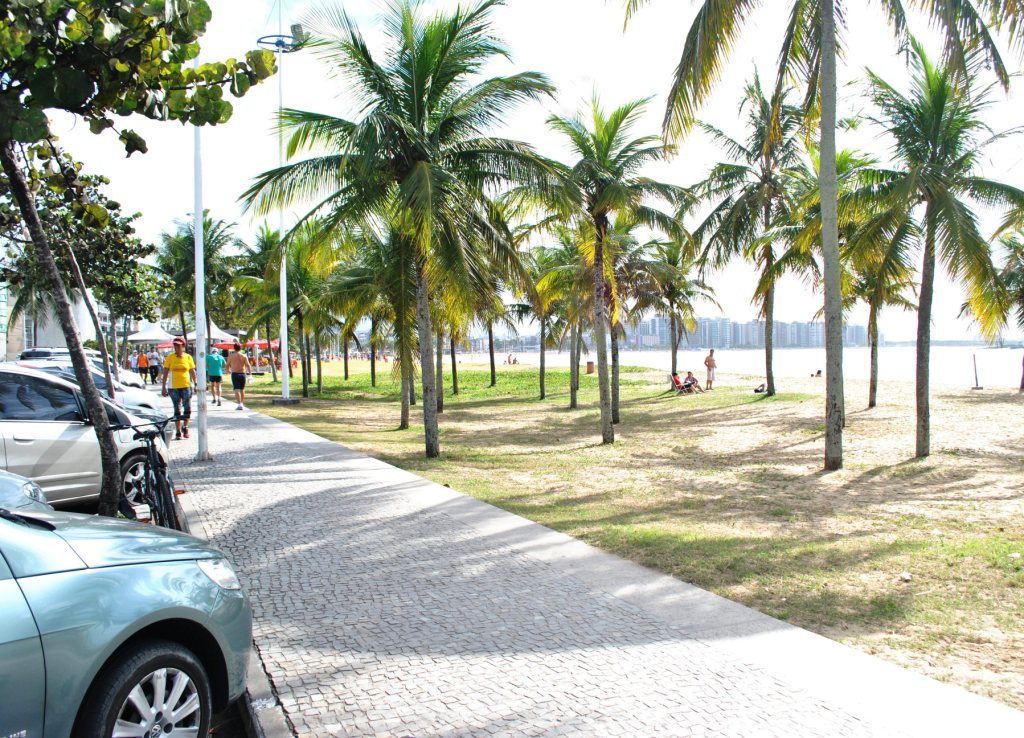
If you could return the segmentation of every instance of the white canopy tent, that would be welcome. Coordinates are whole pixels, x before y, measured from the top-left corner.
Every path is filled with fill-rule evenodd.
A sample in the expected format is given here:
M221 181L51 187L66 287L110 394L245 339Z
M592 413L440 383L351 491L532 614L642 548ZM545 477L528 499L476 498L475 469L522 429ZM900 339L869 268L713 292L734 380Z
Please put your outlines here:
M126 341L133 343L161 343L172 340L173 336L162 328L157 324L147 323L142 329L135 333L128 335Z
M219 342L232 341L236 340L236 336L230 335L218 327L211 321L209 333L207 337L211 342ZM187 333L187 340L191 342L195 340L196 336L195 331Z

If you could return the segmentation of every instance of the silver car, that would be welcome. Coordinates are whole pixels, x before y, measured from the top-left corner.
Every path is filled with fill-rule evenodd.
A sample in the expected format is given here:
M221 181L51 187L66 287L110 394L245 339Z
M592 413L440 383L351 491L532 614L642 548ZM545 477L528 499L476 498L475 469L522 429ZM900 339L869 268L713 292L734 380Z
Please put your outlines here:
M50 510L54 509L47 502L45 496L40 487L29 479L0 470L0 508L17 511L40 510Z
M84 401L77 386L52 375L22 367L2 365L0 372L0 468L31 479L42 488L48 501L54 505L98 499L102 480L102 467L98 440L92 427L87 421ZM132 481L142 474L145 456L145 443L133 438L134 432L129 429L114 432L125 490L132 488ZM105 402L110 420L120 425L141 425L149 421L126 412L112 403ZM158 451L166 458L166 445L158 438Z
M0 510L0 737L109 738L116 736L207 736L211 715L242 694L251 646L251 608L233 570L219 550L196 538L162 528L106 518L58 512Z
M163 414L157 394L145 390L127 386L115 379L114 384L114 399L132 413ZM70 360L66 359L33 360L19 361L17 365L52 374L77 385L77 378ZM89 363L93 380L98 389L110 399L111 394L104 371Z

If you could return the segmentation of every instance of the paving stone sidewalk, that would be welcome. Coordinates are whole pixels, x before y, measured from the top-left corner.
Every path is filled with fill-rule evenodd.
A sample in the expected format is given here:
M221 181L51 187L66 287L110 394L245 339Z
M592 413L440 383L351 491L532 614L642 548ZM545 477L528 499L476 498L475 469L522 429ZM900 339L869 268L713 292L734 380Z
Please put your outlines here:
M481 736L726 736L1024 736L1024 713L892 666L675 580L598 551L575 540L261 414L224 406L209 413L211 462L193 463L197 440L171 443L175 478L186 483L195 533L206 536L230 554L252 599L257 653L294 736L470 737Z

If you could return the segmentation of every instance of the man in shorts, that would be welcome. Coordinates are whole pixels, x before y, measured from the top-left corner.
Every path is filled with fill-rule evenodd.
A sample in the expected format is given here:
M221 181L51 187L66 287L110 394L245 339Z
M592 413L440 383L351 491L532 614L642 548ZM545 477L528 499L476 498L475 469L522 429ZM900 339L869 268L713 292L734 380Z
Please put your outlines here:
M162 372L162 365L163 359L159 352L154 347L148 354L149 371L152 385L155 385Z
M704 364L707 370L706 390L711 390L713 389L712 385L715 378L716 362L714 355L714 349L710 349L709 354L704 360Z
M241 352L241 347L238 341L234 341L233 350L226 359L226 366L231 375L232 384L236 400L236 410L244 410L246 377L251 375L251 366L245 354Z
M222 377L225 363L228 352L225 348L222 355L212 350L207 357L207 374L211 390L211 404L219 406L222 404Z
M147 380L149 379L149 361L148 354L143 350L141 350L138 355L137 362L137 369L143 381L144 385L147 384Z
M185 338L178 337L173 340L174 353L167 357L163 363L163 377L162 394L171 398L175 418L176 440L189 437L189 430L188 426L191 413L191 389L197 380L194 360L185 351ZM170 376L172 389L168 390L167 383Z

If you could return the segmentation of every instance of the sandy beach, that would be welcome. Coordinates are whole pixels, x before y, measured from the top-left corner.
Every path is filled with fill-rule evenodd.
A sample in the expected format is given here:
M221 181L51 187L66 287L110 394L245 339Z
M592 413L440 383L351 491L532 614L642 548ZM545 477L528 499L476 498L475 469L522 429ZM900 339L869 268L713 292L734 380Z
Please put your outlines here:
M426 462L419 428L396 434L397 404L329 378L327 399L313 399L294 409L259 407L310 430L717 593L929 675L1024 709L1024 452L1023 396L1012 390L936 389L932 394L932 456L914 461L914 391L910 382L882 382L876 409L866 410L867 382L848 380L844 470L822 473L824 381L811 378L781 380L779 396L768 400L752 393L753 377L722 373L713 393L680 397L666 393L664 372L646 371L624 375L622 413L614 447L600 445L594 377L584 377L580 411L567 411L565 387L552 379L551 398L539 403L532 394L537 370L526 366L499 367L498 388L487 388L483 371L474 390L472 366L465 365L461 397L447 395L441 422L443 459Z

